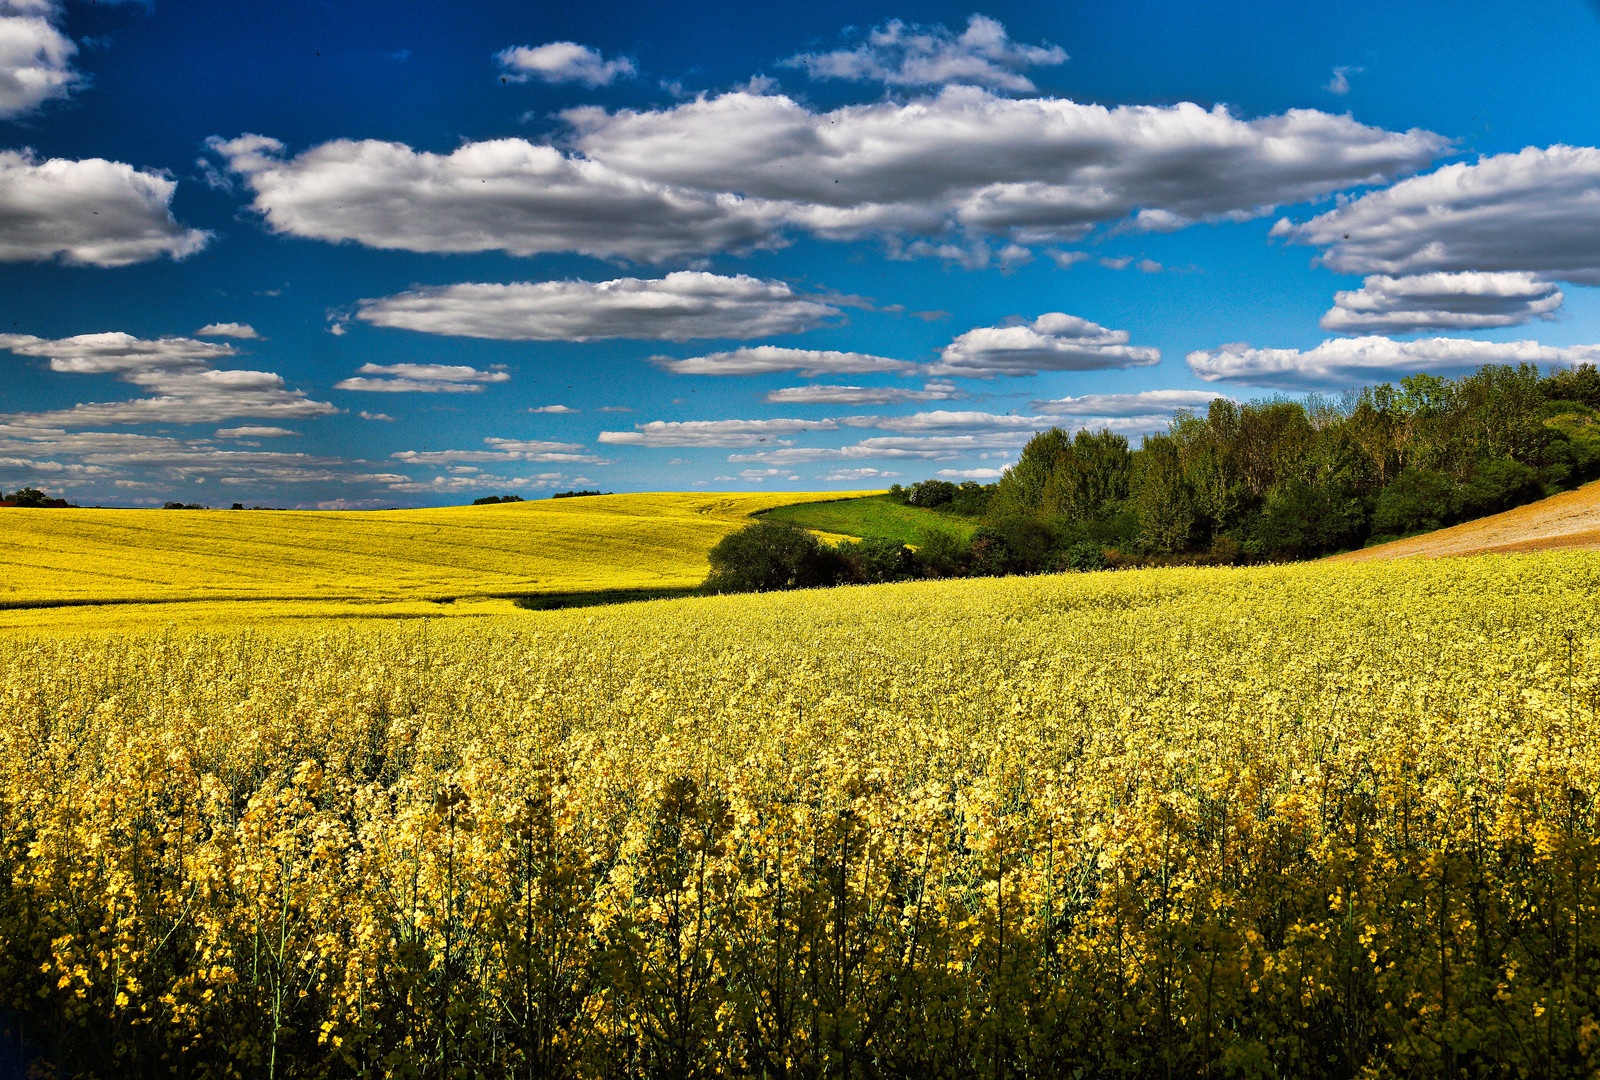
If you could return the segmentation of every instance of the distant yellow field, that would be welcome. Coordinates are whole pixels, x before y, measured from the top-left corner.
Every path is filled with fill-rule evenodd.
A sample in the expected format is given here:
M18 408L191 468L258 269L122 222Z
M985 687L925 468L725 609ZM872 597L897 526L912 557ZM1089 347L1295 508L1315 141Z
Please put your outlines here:
M833 493L667 494L616 495L498 505L373 512L318 512L0 509L0 632L177 622L181 625L314 617L400 617L511 612L513 595L695 586L705 576L709 548L759 510L842 495Z

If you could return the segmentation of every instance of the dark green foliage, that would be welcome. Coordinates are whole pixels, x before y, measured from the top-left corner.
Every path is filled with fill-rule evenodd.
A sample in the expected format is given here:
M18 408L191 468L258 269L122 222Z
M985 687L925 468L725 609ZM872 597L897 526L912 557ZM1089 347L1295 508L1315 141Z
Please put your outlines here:
M1379 494L1373 512L1372 527L1375 537L1393 537L1438 529L1454 518L1461 508L1460 496L1455 485L1448 476L1433 470L1411 468L1403 471Z
M1310 484L1293 478L1282 484L1268 496L1258 529L1257 542L1262 553L1278 558L1305 558L1355 546L1365 521L1366 511L1360 500L1334 488Z
M843 579L857 583L870 584L906 580L916 574L917 562L911 549L893 540L868 538L858 542L843 542L833 550L840 562Z
M1460 497L1463 509L1473 516L1496 513L1520 504L1541 494L1540 471L1517 461L1508 456L1480 462L1474 467L1460 487Z
M994 489L993 485L986 486L973 481L966 481L960 484L951 501L950 508L952 512L969 516L980 516L988 511Z
M500 496L490 496L477 498L473 500L472 505L489 505L505 503L517 503L525 501L521 496L513 495L502 495Z
M18 507L39 508L67 508L72 505L67 500L50 496L39 488L28 487L22 488L7 496L0 492L0 501L14 502Z
M961 576L966 574L971 557L969 546L960 538L945 531L936 531L929 534L922 545L915 552L916 562L926 576L938 578Z
M594 490L572 490L552 494L551 498L555 499L603 495L604 494L612 494ZM522 501L509 497L501 501Z
M711 571L702 588L711 593L760 592L834 584L840 576L841 560L833 551L824 549L816 537L802 528L781 520L763 519L723 538L709 553Z
M207 508L201 504L195 503L185 503L174 501L168 501L163 504L163 509L174 510L202 510Z
M1582 364L1570 370L1555 372L1545 381L1543 389L1545 396L1551 400L1572 400L1591 410L1600 410L1600 371L1594 364Z
M1109 566L1103 547L1091 541L1079 541L1066 548L1058 561L1058 569L1080 572L1104 570Z
M957 485L949 481L930 479L915 484L906 491L905 500L909 505L927 508L949 505L957 494Z

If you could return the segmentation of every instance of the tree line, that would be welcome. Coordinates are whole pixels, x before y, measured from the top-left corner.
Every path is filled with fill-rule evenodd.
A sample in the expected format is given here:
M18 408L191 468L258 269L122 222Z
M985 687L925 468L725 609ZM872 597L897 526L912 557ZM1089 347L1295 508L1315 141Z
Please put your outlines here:
M796 536L778 540L771 530L714 549L707 589L725 591L909 578L1027 573L1173 563L1220 564L1309 558L1433 530L1535 500L1600 476L1600 372L1591 364L1543 375L1535 365L1490 365L1456 380L1421 373L1335 398L1313 394L1301 400L1280 396L1241 403L1218 397L1202 412L1179 410L1164 432L1146 436L1138 449L1110 430L1068 432L1056 426L1035 435L997 482L987 485L928 480L890 492L907 505L942 508L982 519L968 542L947 534L913 550L888 541L871 541L813 552ZM745 573L757 538L799 560L788 572Z

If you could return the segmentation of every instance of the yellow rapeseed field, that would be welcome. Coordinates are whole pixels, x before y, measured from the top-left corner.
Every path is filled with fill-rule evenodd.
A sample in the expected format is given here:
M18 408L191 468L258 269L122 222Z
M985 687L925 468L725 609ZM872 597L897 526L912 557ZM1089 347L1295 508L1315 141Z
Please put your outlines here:
M1222 570L1185 569L940 582L671 601L490 619L0 641L0 993L63 1074L108 1077L1589 1077L1600 1075L1600 556L1582 553Z
M838 493L667 494L601 496L495 505L371 512L0 509L0 633L79 628L100 629L175 622L182 625L321 617L403 617L512 611L509 595L694 587L707 573L706 553L722 536L748 523L748 514L789 503L841 497Z

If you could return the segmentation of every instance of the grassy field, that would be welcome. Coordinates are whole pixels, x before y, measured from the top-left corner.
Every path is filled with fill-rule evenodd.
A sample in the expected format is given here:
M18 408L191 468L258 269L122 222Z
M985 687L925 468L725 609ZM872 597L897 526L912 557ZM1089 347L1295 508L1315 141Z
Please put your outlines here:
M784 506L765 511L762 516L791 522L817 532L851 538L878 538L895 540L914 546L922 545L931 531L943 531L965 539L978 527L978 518L904 505L885 494L868 496Z
M748 513L818 497L815 493L614 495L496 505L377 512L308 512L0 509L0 632L165 624L198 626L229 618L242 620L473 615L514 610L508 597L627 590L680 589L697 585L707 572L706 552L723 536L746 523Z
M482 619L0 642L0 996L67 1075L710 1077L1593 1077L1600 1057L1600 555L1575 553L969 580L666 601Z

